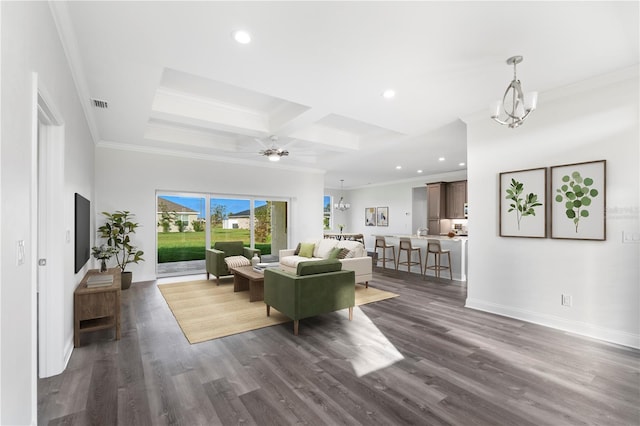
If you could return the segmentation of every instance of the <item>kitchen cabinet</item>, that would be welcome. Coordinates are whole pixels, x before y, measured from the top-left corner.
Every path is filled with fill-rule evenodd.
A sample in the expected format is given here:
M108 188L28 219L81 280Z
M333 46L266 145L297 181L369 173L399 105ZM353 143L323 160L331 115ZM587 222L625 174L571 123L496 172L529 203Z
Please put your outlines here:
M446 183L446 218L451 219L465 219L464 210L464 206L467 201L467 181L457 181L455 182L450 182Z
M428 225L430 235L440 235L441 230L440 221L446 218L446 183L442 182L429 184L427 186L427 227Z

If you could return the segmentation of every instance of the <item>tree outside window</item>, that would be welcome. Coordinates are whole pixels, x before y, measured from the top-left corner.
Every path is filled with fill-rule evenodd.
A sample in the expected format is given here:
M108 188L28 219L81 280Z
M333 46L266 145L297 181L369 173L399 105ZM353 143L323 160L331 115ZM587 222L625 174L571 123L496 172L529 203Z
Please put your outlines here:
M324 207L323 212L323 229L326 230L330 230L331 228L331 197L327 195L325 195L323 199L323 203Z

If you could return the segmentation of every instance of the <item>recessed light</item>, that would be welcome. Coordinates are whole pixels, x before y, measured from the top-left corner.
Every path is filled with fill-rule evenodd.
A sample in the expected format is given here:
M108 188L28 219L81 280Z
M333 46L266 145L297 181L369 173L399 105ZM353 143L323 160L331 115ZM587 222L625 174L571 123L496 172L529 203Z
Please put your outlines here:
M441 161L445 161L445 157L440 157L439 156L438 161L443 162Z
M419 174L424 172L422 171L424 170L417 170L417 174L418 172Z
M386 99L391 99L395 97L396 93L395 91L391 89L387 89L382 93L382 97L383 97Z
M402 166L398 165L399 166L396 166L397 171L398 170L402 169Z
M241 44L247 44L251 42L251 36L248 32L241 30L237 30L232 33L233 39L237 42Z
M460 166L465 166L465 163L464 162L460 162L459 165Z

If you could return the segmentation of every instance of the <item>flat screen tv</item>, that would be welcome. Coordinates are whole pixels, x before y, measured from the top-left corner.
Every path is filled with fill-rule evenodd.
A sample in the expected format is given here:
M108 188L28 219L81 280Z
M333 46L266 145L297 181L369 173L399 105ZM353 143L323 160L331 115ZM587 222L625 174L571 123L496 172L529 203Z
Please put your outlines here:
M90 201L79 194L75 192L75 273L79 272L82 267L86 264L90 257Z

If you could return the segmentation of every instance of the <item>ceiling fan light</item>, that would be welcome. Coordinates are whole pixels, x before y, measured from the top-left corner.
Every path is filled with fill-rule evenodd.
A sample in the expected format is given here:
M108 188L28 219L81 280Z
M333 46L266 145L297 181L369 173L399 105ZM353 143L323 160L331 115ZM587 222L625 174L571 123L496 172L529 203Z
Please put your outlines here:
M280 156L276 153L273 153L268 156L268 157L270 161L275 162L276 162L280 160Z

